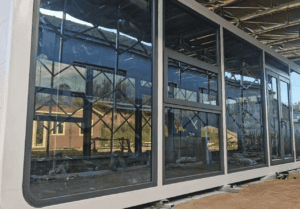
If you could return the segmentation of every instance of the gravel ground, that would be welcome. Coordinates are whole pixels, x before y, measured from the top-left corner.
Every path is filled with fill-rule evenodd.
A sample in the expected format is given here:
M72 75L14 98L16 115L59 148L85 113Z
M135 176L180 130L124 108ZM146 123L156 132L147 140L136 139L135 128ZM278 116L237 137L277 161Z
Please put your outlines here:
M282 208L289 209L295 209L300 208L300 174L290 174L287 180L278 179L270 181L253 184L244 186L244 188L239 190L237 193L223 193L185 202L176 206L176 209L243 209L282 209Z

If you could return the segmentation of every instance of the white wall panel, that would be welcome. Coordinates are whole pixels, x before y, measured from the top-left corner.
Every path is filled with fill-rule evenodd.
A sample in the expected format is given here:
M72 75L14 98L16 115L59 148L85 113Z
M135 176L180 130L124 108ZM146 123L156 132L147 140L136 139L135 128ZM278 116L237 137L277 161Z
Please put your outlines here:
M4 147L5 143L4 139L5 127L6 106L7 100L7 86L8 82L7 81L8 77L10 57L11 47L12 23L13 0L1 0L0 5L0 207L1 209L2 185L3 170L4 154Z

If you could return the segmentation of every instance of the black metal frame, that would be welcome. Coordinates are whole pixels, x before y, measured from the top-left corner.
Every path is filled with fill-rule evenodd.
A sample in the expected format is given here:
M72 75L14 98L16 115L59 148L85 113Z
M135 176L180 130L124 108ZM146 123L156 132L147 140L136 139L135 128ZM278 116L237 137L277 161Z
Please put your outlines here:
M25 150L23 180L23 193L24 197L29 204L35 207L41 207L85 199L124 192L153 187L157 186L157 130L157 123L152 123L152 129L151 133L152 137L152 141L151 145L152 151L152 162L151 175L152 181L148 183L144 183L137 185L129 185L129 186L113 188L105 190L92 192L87 192L45 199L38 199L30 192L30 178L31 156L32 133L33 123L35 112L34 105L35 93L42 89L36 91L35 82L35 78L36 74L35 70L37 58L39 23L39 8L40 0L35 0L33 8L33 23L31 43L31 57L29 81L28 98L27 124L25 141L26 145ZM158 4L157 0L153 0L152 5L152 45L153 56L152 65L152 76L153 80L152 91L152 120L157 122L158 114L158 97L157 97L159 89L157 88L158 84L158 40ZM66 91L56 91L61 95L70 95L79 97L83 96L79 93ZM84 147L85 153L89 156L91 145L90 141L87 143L88 147ZM62 53L61 51L63 43L63 37L61 37L59 60L62 61ZM83 118L74 118L76 122L81 122L85 117ZM115 76L117 73L118 67L116 65L115 72ZM127 50L122 51L117 54L122 53ZM65 21L63 17L63 26ZM127 49L128 50L134 46L132 46ZM61 120L65 120L66 116ZM53 91L49 93L52 95ZM140 41L136 42L140 44ZM64 15L65 17L65 10Z
M278 96L278 106L279 120L281 120L282 116L281 97L281 93L280 88L281 90L280 84L281 86L280 81L284 81L285 82L289 85L288 94L290 114L290 136L293 137L293 127L292 122L293 124L292 117L292 108L291 104L292 104L291 100L291 96L290 81L289 76L280 70L270 66L266 65L265 69L266 73L265 78L267 82L267 76L270 75L276 78L278 82L277 84ZM291 146L292 152L292 158L286 159L284 157L284 141L282 137L282 134L281 127L279 127L280 142L281 154L281 160L272 161L272 146L271 142L269 145L270 155L270 164L271 166L276 165L283 164L291 162L294 162L295 153L294 152L294 144L292 139L292 148ZM267 102L269 100L268 96L266 95ZM281 126L280 122L279 126ZM266 87L267 89L267 84Z

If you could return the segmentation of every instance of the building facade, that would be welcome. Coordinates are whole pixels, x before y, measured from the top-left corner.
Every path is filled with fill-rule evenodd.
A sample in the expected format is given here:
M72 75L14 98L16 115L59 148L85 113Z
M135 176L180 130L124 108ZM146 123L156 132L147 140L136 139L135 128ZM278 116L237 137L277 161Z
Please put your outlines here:
M7 1L8 14L8 45L5 52L7 65L3 68L1 96L0 169L0 208L28 208L39 207L60 208L124 208L247 180L300 167L299 122L294 108L292 75L297 77L300 72L299 66L271 50L226 21L192 0L130 0L126 1L88 0L27 0Z

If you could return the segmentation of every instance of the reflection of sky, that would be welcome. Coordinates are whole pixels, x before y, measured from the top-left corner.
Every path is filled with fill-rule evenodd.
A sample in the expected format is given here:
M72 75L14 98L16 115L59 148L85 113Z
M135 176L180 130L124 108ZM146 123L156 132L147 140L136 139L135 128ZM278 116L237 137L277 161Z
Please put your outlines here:
M300 102L300 74L293 72L292 74L291 72L291 76L292 92L292 100L293 104ZM245 76L244 79L244 80L248 81L252 81L253 83L254 79L253 78ZM225 76L228 78L231 78L231 73L227 72L225 72ZM240 76L239 75L235 75L235 77L238 81L240 78ZM285 86L285 89L282 89L281 91L282 93L287 91ZM285 103L286 103L286 101L282 101Z
M255 80L255 78L247 76L244 76L243 79L245 81L254 82ZM226 72L225 73L225 77L230 78L228 79L232 78L233 80L232 73ZM240 80L241 78L241 76L237 74L234 75L234 76L236 80Z
M62 17L63 13L61 12L48 10L46 9L40 8L40 12L43 14L51 16L54 16L60 19L62 19ZM68 14L66 16L66 20L67 20L80 24L90 26L88 27L92 27L94 26L90 23L83 21L72 16ZM116 33L116 29L112 29L106 28L99 26L100 29L103 30L111 32ZM120 31L120 35L137 41L137 39L131 36L125 34L121 32ZM141 43L146 44L144 45L153 46L151 45L153 44L142 41Z
M281 93L281 102L284 104L288 105L288 84L282 81L281 81L280 85L281 87L281 91L280 89Z
M293 104L300 102L300 75L297 73L293 72L292 74L291 72L291 76L292 92L292 100Z

